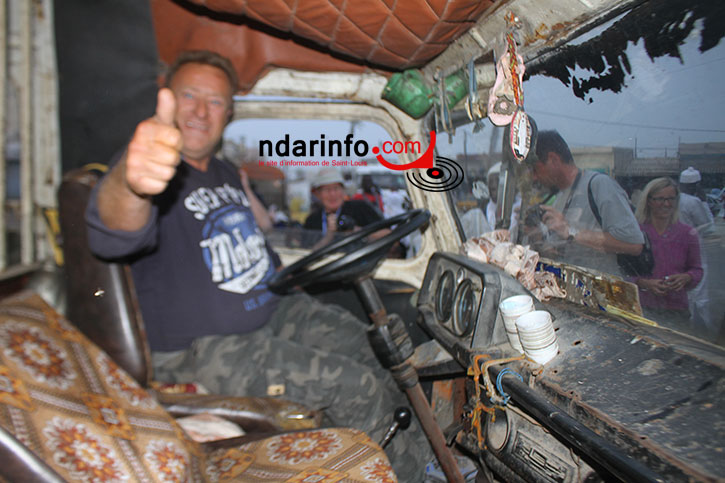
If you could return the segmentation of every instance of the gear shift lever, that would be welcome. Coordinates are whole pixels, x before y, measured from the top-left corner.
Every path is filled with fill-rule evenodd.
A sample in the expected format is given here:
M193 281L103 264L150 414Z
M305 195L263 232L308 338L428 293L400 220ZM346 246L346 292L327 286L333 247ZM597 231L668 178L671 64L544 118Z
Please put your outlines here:
M394 420L380 444L381 448L385 448L395 435L399 429L406 430L410 425L412 413L408 407L397 407L394 413Z

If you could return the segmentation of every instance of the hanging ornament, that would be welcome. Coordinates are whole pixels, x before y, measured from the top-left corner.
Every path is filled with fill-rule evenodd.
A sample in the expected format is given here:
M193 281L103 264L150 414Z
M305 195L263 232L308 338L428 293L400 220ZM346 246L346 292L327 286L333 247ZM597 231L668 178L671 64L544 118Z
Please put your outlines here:
M492 123L498 126L504 126L510 124L517 109L523 109L522 78L525 70L523 59L517 52L517 45L513 34L517 28L517 19L510 11L506 16L507 27L504 35L503 50L496 63L496 79L494 85L490 90L488 102L488 116Z

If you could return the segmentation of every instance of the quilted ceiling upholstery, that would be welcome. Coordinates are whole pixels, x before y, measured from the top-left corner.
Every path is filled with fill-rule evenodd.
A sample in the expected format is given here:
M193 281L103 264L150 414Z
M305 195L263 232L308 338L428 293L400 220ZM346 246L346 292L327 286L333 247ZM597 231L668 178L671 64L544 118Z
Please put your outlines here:
M335 51L376 64L395 69L401 69L421 65L439 53L453 40L468 29L493 2L488 0L263 0L190 0L195 3L217 11L242 15L275 28L312 41Z
M492 4L493 0L184 0L150 0L161 60L168 63L182 50L196 48L214 49L230 57L240 73L240 90L247 90L272 66L305 70L358 72L371 67L384 72L397 71L420 66L435 57L476 22Z

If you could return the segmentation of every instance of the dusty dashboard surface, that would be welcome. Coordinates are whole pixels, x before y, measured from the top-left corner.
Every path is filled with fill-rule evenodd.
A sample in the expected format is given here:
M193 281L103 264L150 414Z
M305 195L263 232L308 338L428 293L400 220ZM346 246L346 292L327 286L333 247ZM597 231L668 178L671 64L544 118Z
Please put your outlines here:
M418 300L419 324L430 334L437 349L450 357L432 357L420 369L421 374L466 379L466 393L456 441L486 462L499 476L520 477L535 481L585 481L588 475L659 481L715 480L725 473L725 461L720 457L724 448L725 408L722 403L725 392L725 354L723 350L669 330L633 323L561 300L535 304L537 309L551 312L560 350L555 358L543 366L524 358L509 344L498 308L499 302L509 296L528 292L516 281L499 269L455 254L438 253L431 258ZM512 375L502 381L521 379L520 392L505 394L506 384L501 385L501 373ZM592 444L579 444L591 436ZM557 414L566 421L559 425Z

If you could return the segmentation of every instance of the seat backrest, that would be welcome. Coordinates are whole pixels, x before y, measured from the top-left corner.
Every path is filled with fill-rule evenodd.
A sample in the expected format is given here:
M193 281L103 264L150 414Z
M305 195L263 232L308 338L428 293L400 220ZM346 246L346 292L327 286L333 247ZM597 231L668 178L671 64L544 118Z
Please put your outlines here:
M98 481L102 480L157 481L205 481L206 457L202 448L188 437L158 402L72 324L38 296L29 292L21 292L0 301L0 426L4 431L0 432L0 473L6 481ZM22 446L31 453L21 452ZM33 454L46 463L41 464Z
M83 168L69 172L64 176L58 192L58 205L64 257L64 267L67 290L67 315L85 335L101 348L144 387L148 386L152 376L152 369L150 352L130 270L127 265L105 262L95 257L89 250L85 217L85 211L92 188L100 180L101 172L92 169Z

